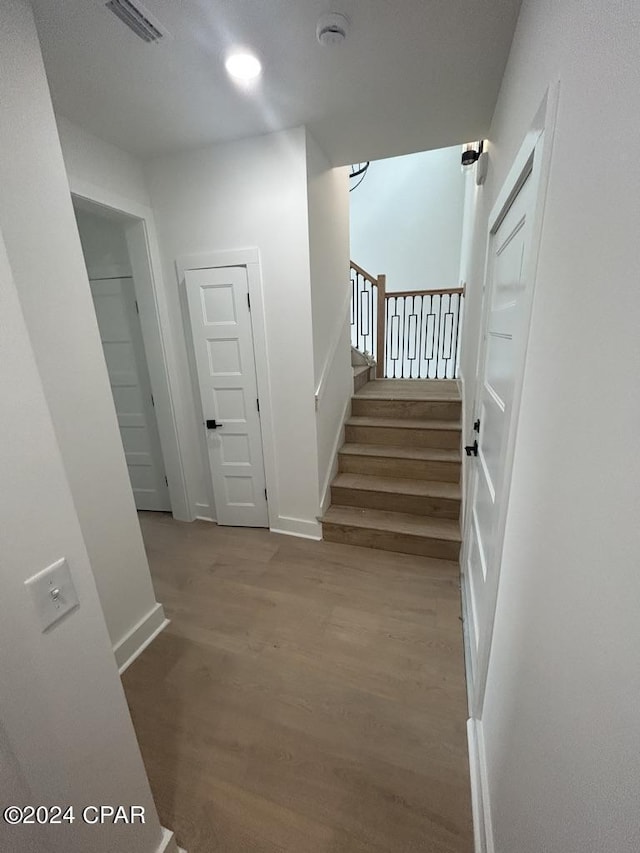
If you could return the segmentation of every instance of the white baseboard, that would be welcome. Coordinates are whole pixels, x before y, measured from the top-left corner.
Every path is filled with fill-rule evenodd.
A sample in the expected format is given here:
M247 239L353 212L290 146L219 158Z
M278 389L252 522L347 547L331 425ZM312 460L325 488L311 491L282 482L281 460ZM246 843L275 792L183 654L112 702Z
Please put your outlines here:
M210 521L215 523L216 519L213 514L211 510L211 506L209 504L199 503L197 502L195 505L196 516L196 520L201 520Z
M271 526L269 530L273 533L277 533L315 540L322 540L322 530L320 522L284 516L278 516L276 520L276 526Z
M467 722L467 730L471 787L472 808L474 832L474 845L475 853L495 853L489 798L485 748L481 721L469 718Z
M135 625L133 629L114 647L114 655L121 675L127 668L169 623L165 616L162 604L156 603L153 609Z
M175 838L174 833L166 828L162 827L163 836L159 846L157 848L156 853L187 853L183 849L178 847Z
M340 420L340 426L336 434L330 457L331 463L322 487L320 505L320 512L321 518L326 512L330 503L330 487L333 480L338 469L338 463L337 454L339 449L344 442L345 426L345 422L349 418L351 410L351 394L348 395Z

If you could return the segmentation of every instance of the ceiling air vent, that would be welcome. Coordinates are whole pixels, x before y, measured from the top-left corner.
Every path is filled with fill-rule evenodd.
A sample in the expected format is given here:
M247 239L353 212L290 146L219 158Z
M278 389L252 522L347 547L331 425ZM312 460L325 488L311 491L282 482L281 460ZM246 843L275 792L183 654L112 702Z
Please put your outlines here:
M168 35L153 18L151 14L141 5L135 5L129 0L110 0L104 5L135 33L139 38L148 43L157 43Z

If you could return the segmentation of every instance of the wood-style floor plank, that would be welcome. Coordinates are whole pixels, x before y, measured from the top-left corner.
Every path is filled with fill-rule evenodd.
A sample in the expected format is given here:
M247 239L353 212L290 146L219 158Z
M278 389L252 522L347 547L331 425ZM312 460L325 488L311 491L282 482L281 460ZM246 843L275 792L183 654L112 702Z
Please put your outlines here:
M143 513L140 517L158 600L162 601L172 623L123 675L123 682L162 823L173 829L188 853L388 853L470 853L473 849L465 724L466 714L459 585L448 562L271 534L267 531L220 528L204 522L182 524L163 514Z

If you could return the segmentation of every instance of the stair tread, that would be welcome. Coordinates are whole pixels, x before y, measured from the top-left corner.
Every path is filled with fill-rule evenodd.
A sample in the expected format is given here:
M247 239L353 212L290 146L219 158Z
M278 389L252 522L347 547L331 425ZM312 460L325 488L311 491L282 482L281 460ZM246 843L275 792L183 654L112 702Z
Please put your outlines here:
M456 449L426 448L416 447L399 447L391 445L378 445L347 442L341 447L339 453L344 454L362 456L370 456L403 459L452 462L460 462L461 458L460 451Z
M455 500L459 500L461 496L461 491L459 483L422 480L379 476L366 474L338 473L332 482L332 487L368 491L376 491L394 494L443 498Z
M370 427L378 427L412 429L453 430L461 431L461 425L459 421L450 421L439 419L421 419L357 416L352 416L347 420L346 424L351 426Z
M434 401L460 402L460 394L456 380L405 380L377 379L368 385L366 391L358 392L357 396L368 399L384 400Z
M379 531L390 532L405 535L440 539L455 542L461 542L460 526L457 520L426 517L402 513L364 508L333 505L327 511L322 521L326 523L362 528L372 528Z

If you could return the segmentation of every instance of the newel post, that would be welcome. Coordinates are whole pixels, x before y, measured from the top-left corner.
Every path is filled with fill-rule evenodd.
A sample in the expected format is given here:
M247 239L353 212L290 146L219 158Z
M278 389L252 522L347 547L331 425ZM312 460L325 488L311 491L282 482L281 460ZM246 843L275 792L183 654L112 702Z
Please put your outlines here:
M377 351L376 356L376 379L384 378L385 364L385 342L386 338L385 331L386 297L386 275L380 274L377 280L377 340L376 347Z

